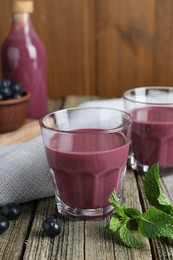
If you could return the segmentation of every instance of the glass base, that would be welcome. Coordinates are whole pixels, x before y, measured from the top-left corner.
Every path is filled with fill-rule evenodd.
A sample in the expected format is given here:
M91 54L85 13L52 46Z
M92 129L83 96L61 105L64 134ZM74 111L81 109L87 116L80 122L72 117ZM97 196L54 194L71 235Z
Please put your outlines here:
M128 167L136 171L141 174L143 174L147 173L149 169L151 166L148 165L144 165L140 163L136 160L135 159L133 155L130 155L128 159ZM173 174L173 166L163 167L161 167L159 166L160 175L163 176L169 175Z
M90 209L74 208L71 207L62 202L58 195L55 196L57 208L59 213L68 217L71 219L76 220L99 220L103 219L114 212L114 208L110 205L107 206L103 208Z

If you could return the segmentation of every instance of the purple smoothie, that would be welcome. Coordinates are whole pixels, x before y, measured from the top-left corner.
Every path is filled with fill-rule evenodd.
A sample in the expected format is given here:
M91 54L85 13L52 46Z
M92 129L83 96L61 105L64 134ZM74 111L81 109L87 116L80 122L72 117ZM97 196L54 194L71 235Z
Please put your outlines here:
M29 20L23 21L13 21L11 30L7 38L2 46L2 63L3 77L8 78L13 82L22 84L25 90L31 92L31 98L29 102L29 106L28 117L38 119L47 113L47 92L46 87L47 83L46 68L46 62L45 51L44 47Z
M108 198L111 193L115 188L118 196L120 189L120 184L124 174L124 170L128 156L129 144L121 133L98 134L99 130L90 130L79 130L80 134L75 131L70 134L55 134L50 141L49 147L46 145L46 152L50 168L53 170L56 184L60 198L64 203L73 208L92 209L105 207L109 205Z
M150 166L155 163L159 162L160 167L169 167L173 166L173 107L162 107L152 106L150 107L146 107L133 110L131 113L134 119L132 127L132 145L135 159L141 164Z

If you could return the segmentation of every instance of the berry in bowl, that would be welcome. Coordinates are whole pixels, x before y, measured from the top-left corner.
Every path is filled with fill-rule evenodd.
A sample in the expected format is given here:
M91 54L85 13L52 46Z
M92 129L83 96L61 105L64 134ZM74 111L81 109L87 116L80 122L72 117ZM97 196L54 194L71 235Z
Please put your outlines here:
M30 98L31 94L27 92L24 91L22 86L19 84L14 83L7 79L4 79L0 80L0 133L3 133L12 131L17 129L24 124L26 118L28 106L28 102Z

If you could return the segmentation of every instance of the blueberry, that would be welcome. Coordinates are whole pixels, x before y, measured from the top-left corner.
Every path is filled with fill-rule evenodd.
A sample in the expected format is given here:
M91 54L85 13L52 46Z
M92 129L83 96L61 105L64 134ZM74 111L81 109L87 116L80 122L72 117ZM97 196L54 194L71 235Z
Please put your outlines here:
M14 99L21 98L23 95L22 91L21 93L17 93L17 92L13 94L12 94L11 98Z
M7 99L11 97L12 93L11 87L9 86L3 86L3 84L0 88L0 94L4 96L4 99Z
M1 210L1 214L5 217L10 220L17 219L19 216L21 212L20 206L16 203L9 203L7 204L3 206L2 206Z
M54 237L59 234L60 234L61 230L61 226L59 222L59 221L54 218L48 218L44 220L42 224L43 229L46 234L50 237Z
M0 101L3 100L5 100L5 98L3 94L1 92L0 95Z
M11 89L13 93L22 93L23 95L23 88L21 84L13 83L15 84L11 84Z
M9 222L8 219L2 216L0 218L0 234L1 234L7 230L9 226Z
M11 81L8 79L4 79L0 81L0 87L4 87L4 88L12 86L11 85Z
M14 83L12 82L8 79L4 79L0 80L0 100L13 99L17 99L22 97L23 95L24 97L24 91L22 85L18 83Z

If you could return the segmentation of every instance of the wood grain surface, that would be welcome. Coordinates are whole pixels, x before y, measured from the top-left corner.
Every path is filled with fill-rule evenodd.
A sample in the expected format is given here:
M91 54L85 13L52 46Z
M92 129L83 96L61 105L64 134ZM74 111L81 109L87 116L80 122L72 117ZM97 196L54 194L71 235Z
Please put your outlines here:
M54 99L63 98L68 95L96 95L104 97L120 97L124 91L130 88L147 85L173 85L173 47L173 2L170 0L147 0L143 1L135 0L67 0L63 1L59 0L35 0L35 11L32 17L33 23L37 31L46 47L47 55L48 89L49 97ZM9 30L10 26L10 0L1 0L0 7L0 15L1 19L0 28L0 47Z
M14 144L30 140L31 138L35 137L40 134L40 129L39 122L36 120L31 120L27 119L24 125L22 126L18 129L14 131L2 134L0 134L0 147L7 145Z

